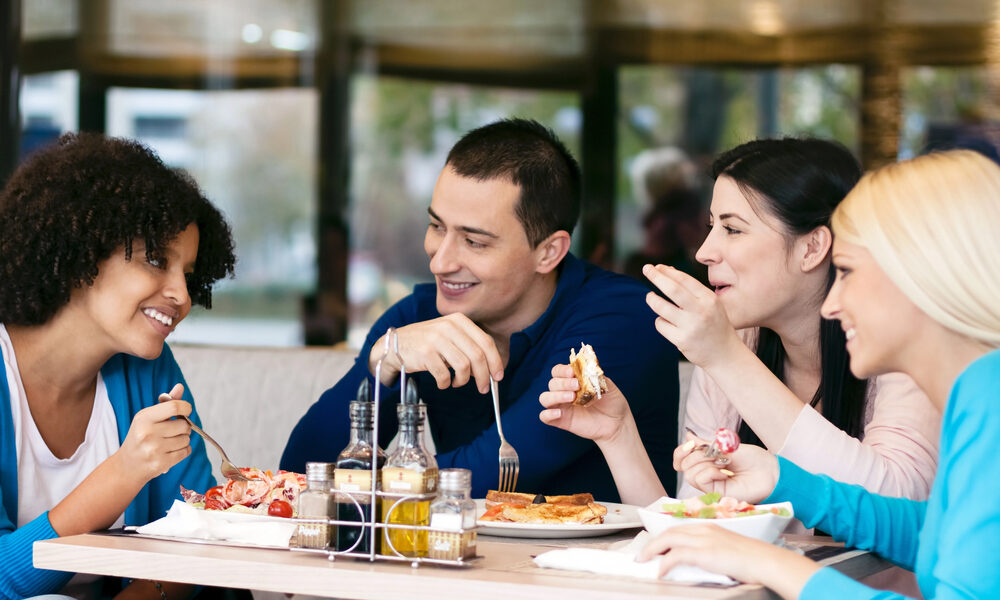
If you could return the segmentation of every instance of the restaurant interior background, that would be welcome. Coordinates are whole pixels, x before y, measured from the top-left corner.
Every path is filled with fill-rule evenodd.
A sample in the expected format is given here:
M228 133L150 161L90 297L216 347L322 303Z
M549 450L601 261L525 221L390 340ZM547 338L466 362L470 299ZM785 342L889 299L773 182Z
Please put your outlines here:
M222 344L281 345L359 343L373 320L416 282L430 279L422 244L431 192L447 151L463 132L497 118L517 115L537 119L560 134L584 167L583 217L574 235L575 253L620 270L643 243L643 217L651 207L639 184L641 172L668 148L681 149L697 167L690 184L706 200L705 166L718 151L758 136L810 134L840 140L869 167L919 153L932 144L974 140L994 150L1000 137L997 109L1000 56L1000 1L989 0L360 0L1 0L0 182L29 151L67 131L92 130L141 139L169 164L188 169L233 223L239 259L236 277L218 286L212 312L196 310L171 339Z

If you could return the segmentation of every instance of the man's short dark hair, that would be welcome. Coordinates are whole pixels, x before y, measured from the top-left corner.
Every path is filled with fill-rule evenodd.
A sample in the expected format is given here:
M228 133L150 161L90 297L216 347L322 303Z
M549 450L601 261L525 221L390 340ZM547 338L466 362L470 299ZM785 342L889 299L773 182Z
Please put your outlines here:
M551 130L533 120L515 118L500 120L468 132L450 151L446 162L458 175L483 181L497 179L505 179L520 187L521 193L515 212L524 229L530 244L535 247L553 233L560 230L572 232L580 212L580 167L564 145Z
M159 263L168 244L193 223L199 229L199 246L194 270L186 281L192 303L210 307L212 287L215 281L233 273L235 260L232 236L228 223L187 174L164 165L150 149L137 142L120 138L110 138L94 133L64 134L58 141L28 157L11 177L0 196L0 278L4 282L0 297L0 322L29 326L44 324L69 302L72 289L93 285L101 263L124 246L126 259L131 260L134 241L144 245L146 258Z

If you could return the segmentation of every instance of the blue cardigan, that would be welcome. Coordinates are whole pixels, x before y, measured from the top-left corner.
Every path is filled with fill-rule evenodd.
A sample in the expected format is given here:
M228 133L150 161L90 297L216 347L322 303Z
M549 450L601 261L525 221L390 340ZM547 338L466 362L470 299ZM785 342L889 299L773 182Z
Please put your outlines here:
M5 600L55 592L61 589L74 574L65 572L35 569L32 565L32 542L58 537L48 520L48 511L20 528L16 528L18 504L17 489L17 462L8 382L0 353L0 498L0 599ZM178 382L185 384L184 400L193 402L187 386L168 346L164 344L160 357L154 360L146 360L123 354L114 355L101 369L110 401L116 416L120 443L124 441L134 415L143 408L156 404L159 394L168 391ZM192 454L165 473L147 483L126 509L124 517L126 525L142 525L163 516L175 498L179 498L179 485L200 491L216 485L201 436L192 435L191 440ZM191 419L200 426L200 420L192 407Z
M1000 349L975 360L955 381L942 421L939 467L929 500L922 502L876 495L860 487L838 483L827 477L808 473L780 457L780 481L767 501L791 500L797 516L808 527L818 527L849 546L872 551L900 566L914 571L924 599L995 598L1000 592L1000 478L996 473L997 444L1000 439ZM901 598L896 594L873 590L830 568L821 569L809 579L800 596L801 600L861 598Z

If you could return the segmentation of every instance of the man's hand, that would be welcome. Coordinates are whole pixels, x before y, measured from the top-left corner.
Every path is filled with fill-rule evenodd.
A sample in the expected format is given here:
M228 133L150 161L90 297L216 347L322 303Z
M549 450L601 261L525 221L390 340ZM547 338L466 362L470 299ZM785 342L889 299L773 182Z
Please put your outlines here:
M399 354L410 372L427 371L435 378L439 389L464 386L473 377L480 392L489 393L491 373L496 381L503 377L503 362L494 340L467 317L459 312L395 329L398 340ZM385 385L392 385L398 377L400 366L391 348L382 365L381 382ZM385 347L384 335L372 347L369 357L369 369L374 374L377 361L382 357Z

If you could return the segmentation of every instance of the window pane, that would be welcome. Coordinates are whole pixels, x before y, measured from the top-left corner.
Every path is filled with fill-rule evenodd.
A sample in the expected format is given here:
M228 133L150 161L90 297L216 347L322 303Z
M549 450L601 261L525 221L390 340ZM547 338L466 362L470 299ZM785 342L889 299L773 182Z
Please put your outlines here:
M988 67L933 67L923 66L903 70L903 115L899 154L901 158L913 157L928 148L943 148L957 146L971 147L996 158L1000 157L1000 122L996 120L997 108L994 100L996 91L991 88Z
M414 81L400 78L359 75L352 82L351 126L352 144L350 229L351 233L348 291L350 310L349 345L359 347L372 323L388 306L408 294L415 283L431 280L423 240L428 221L427 212L434 184L450 149L466 131L497 119L512 116L532 118L552 128L579 160L580 117L578 101L574 93L493 88Z
M315 290L315 193L317 96L314 90L300 89L208 92L111 88L108 98L108 134L137 138L155 149L166 163L188 170L213 202L225 213L233 228L238 260L235 279L218 283L211 312L197 307L170 338L174 340L224 344L301 345L300 298Z
M79 77L77 71L59 71L23 77L19 103L22 122L21 145L21 156L25 155L29 152L54 140L62 133L76 130L78 125L78 97Z
M77 10L78 0L23 0L21 4L22 10L22 36L24 40L31 40L48 38L69 37L75 35L78 29L78 15Z
M616 215L616 258L622 271L641 277L637 270L647 257L673 257L697 275L702 271L694 259L694 253L706 233L704 217L697 212L697 201L684 194L673 194L670 201L662 197L679 187L692 189L706 207L712 190L708 170L717 153L755 138L788 135L810 135L839 141L856 153L858 147L860 70L854 66L830 65L819 67L774 70L644 66L620 68L619 161L620 166Z

